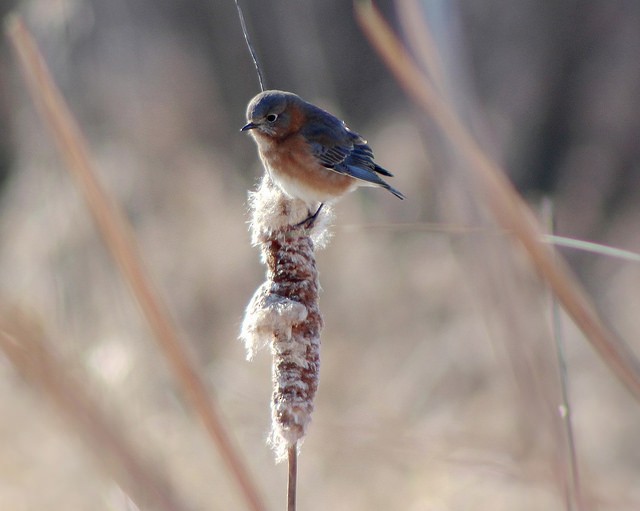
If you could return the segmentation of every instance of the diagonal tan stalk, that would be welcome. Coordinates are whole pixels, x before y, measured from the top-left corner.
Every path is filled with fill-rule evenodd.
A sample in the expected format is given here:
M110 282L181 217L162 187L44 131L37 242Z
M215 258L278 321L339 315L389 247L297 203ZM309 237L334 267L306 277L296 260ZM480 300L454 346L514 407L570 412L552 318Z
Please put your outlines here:
M540 242L542 232L533 215L495 162L490 159L465 128L454 112L416 65L379 12L370 1L362 0L355 3L356 17L367 36L407 94L453 143L467 162L484 193L486 202L499 225L511 233L523 246L537 272L546 280L564 308L614 374L623 382L635 398L640 400L640 362L624 343L603 322L582 287L560 255L551 247Z
M70 173L83 194L101 234L119 269L137 301L186 399L200 417L226 464L239 486L249 508L255 511L263 511L265 507L242 459L232 443L213 398L209 393L182 345L167 308L153 288L150 278L146 273L130 226L119 209L103 190L93 171L86 142L50 74L33 38L19 17L14 15L7 23L6 31L16 54L32 97L42 117L53 136Z
M36 319L28 316L20 310L10 309L0 311L0 348L16 369L33 388L54 404L56 408L70 423L96 455L96 459L114 478L141 509L144 503L162 511L186 511L191 508L181 500L174 490L170 481L159 467L153 465L143 457L139 449L119 428L112 418L103 411L85 390L86 381L78 367L70 367L62 362L51 350L54 341L49 339Z

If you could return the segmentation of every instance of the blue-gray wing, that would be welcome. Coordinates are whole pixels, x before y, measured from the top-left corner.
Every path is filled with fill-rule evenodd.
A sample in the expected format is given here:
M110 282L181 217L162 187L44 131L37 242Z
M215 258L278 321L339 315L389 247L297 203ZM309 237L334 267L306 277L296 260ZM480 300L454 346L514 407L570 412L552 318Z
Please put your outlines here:
M343 122L334 117L330 118L323 116L322 122L309 123L310 128L303 130L303 134L310 145L313 154L322 166L332 170L387 189L399 198L404 198L403 194L390 186L378 175L393 176L390 172L375 163L373 153L370 147L362 137L345 126Z

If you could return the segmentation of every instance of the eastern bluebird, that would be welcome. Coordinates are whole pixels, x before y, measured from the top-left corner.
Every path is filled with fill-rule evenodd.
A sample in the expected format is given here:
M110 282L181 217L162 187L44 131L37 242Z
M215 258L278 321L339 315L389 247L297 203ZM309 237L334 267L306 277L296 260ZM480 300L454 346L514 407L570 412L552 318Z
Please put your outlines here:
M345 123L329 113L305 101L295 94L276 90L268 90L260 93L251 100L247 109L247 123L240 131L251 130L251 134L256 142L261 160L275 183L290 197L300 199L308 203L323 203L336 199L360 186L378 186L388 190L400 199L404 199L404 195L384 181L379 175L388 176L392 174L374 162L372 150L362 137L348 128Z

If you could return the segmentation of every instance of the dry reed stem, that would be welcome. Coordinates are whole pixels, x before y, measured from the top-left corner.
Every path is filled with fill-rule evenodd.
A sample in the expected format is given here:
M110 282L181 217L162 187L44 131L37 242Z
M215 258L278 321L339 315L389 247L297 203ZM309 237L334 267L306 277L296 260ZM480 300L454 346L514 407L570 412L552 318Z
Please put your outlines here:
M430 31L426 29L422 12L422 8L419 4L419 0L407 0L398 6L398 14L406 33L408 34L408 41L412 49L416 52L418 60L424 63L430 78L438 90L439 94L445 94L445 72L440 53Z
M546 280L564 308L614 374L625 384L635 398L640 400L640 363L628 347L604 324L585 292L560 255L551 247L540 242L542 232L533 215L524 202L519 196L498 165L489 158L465 128L450 106L442 99L428 79L421 72L381 15L371 2L362 0L355 3L357 18L364 32L405 91L422 110L425 114L429 116L469 164L470 169L482 190L486 203L499 225L511 233L523 246L537 272Z
M38 393L52 402L56 408L79 433L85 442L96 454L95 458L133 498L141 509L147 505L159 510L176 511L192 509L177 496L165 474L142 457L139 450L98 406L84 390L88 386L86 377L80 375L79 368L63 364L50 349L51 343L37 321L20 310L0 310L0 347L15 368Z
M272 430L270 440L278 461L283 460L289 450L300 445L310 422L319 377L321 316L318 305L319 284L314 252L315 247L326 240L326 223L330 217L327 205L317 217L311 229L299 224L311 214L302 200L287 198L266 173L257 191L250 194L252 242L260 247L262 260L267 268L265 282L258 288L247 307L240 336L247 349L247 358L251 359L259 348L269 345L273 356Z
M514 264L512 251L501 249L502 239L497 239L488 246L474 243L473 268L467 274L477 285L492 286L485 290L479 290L484 316L491 327L493 301L483 298L497 292L510 297L502 304L511 308L500 322L509 332L502 336L513 374L516 378L520 396L518 402L522 446L530 446L537 441L557 475L554 480L564 498L568 511L575 509L573 504L581 501L578 480L578 470L570 419L570 405L567 394L564 360L560 353L561 338L556 318L559 313L559 306L553 293L549 293L552 301L553 336L556 340L556 359L552 358L533 328L525 323L525 315L530 314L535 304L528 300L525 293L516 292L510 284L524 277ZM448 65L449 87L445 87L445 78L438 52L446 42L446 37L441 34L440 47L433 39L427 22L429 7L418 4L418 0L407 0L397 4L408 45L442 97L452 105L464 90L452 76L460 76L459 70ZM464 203L465 218L469 220L477 216L470 212L475 207L467 201L474 198L473 180L465 179L465 174L456 163L456 156L450 153L445 162L450 161L454 167L441 174L449 183L452 195L445 203ZM485 227L486 232L504 235L510 233L495 227ZM463 113L476 118L475 112L466 104ZM478 251L482 252L483 263L478 267ZM557 371L559 379L549 378L552 370ZM443 151L451 153L452 149L445 143ZM541 425L535 430L531 429L532 424ZM578 509L585 509L581 504L577 504ZM543 234L545 242L550 235ZM470 254L463 252L460 257ZM440 72L435 77L434 70Z
M288 460L288 473L287 496L287 511L296 511L297 479L297 459L298 449L297 444L289 447L287 454Z
M184 396L202 420L208 433L216 445L227 467L236 481L250 509L260 511L266 509L239 453L232 444L214 401L185 351L165 305L151 284L151 280L146 273L130 226L117 206L106 194L97 179L90 160L87 143L50 74L33 38L18 15L14 15L7 22L6 31L17 57L32 97L45 123L52 133L68 169L85 199L103 238L125 280L128 284L142 311L162 352L166 358Z
M588 506L583 494L573 426L573 413L570 399L568 370L566 362L564 331L558 301L554 294L549 292L553 338L555 345L560 387L558 397L556 401L560 403L558 416L561 423L564 440L564 449L559 449L558 456L562 461L565 490L565 495L567 510L587 511L592 506ZM543 205L543 217L551 234L555 234L556 224L554 205L551 200L544 200Z

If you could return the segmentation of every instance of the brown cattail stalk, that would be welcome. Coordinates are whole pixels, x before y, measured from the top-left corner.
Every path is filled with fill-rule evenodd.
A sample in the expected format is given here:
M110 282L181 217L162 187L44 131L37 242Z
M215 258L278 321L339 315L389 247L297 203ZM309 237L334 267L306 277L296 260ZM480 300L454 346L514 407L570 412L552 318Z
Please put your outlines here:
M311 226L304 224L310 213L304 201L287 198L266 174L257 191L250 193L252 243L260 247L262 260L267 267L266 280L256 291L247 308L240 336L247 349L247 358L251 359L259 348L270 344L273 360L272 432L269 439L279 461L284 458L291 447L298 446L305 435L313 409L313 402L319 379L319 365L320 333L323 324L318 305L319 282L313 249L327 240L326 226L331 215L327 209L322 210Z
M31 94L45 124L50 130L70 173L84 196L101 234L123 277L128 284L168 363L186 400L200 417L210 437L214 442L231 474L235 479L251 511L263 511L265 506L245 463L232 443L228 429L223 420L214 396L209 392L184 346L165 304L153 287L152 282L144 267L131 227L122 212L106 193L96 176L86 140L51 75L33 37L18 15L12 15L6 23L6 32L15 52Z

